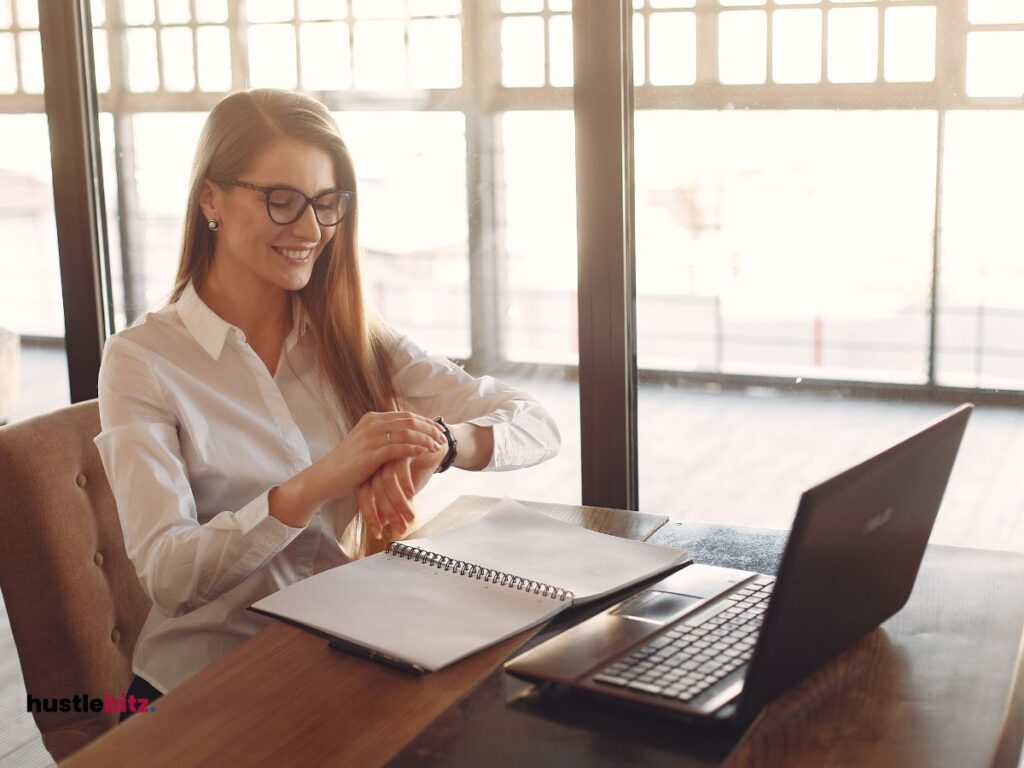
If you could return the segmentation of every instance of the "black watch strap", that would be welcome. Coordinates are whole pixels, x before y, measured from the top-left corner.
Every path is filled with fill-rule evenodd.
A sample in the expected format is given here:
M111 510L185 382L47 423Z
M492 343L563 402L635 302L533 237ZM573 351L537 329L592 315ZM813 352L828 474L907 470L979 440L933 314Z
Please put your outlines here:
M436 473L444 472L452 466L456 460L458 443L449 425L439 416L432 420L439 425L443 431L448 445L448 452L445 458L436 470Z

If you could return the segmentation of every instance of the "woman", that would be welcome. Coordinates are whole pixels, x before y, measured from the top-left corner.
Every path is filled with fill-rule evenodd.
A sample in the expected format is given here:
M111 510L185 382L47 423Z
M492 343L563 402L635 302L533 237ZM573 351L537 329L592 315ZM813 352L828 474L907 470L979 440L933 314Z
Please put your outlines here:
M334 121L323 105L297 93L263 89L233 94L214 107L203 129L192 171L179 270L170 304L108 340L100 373L99 391L102 431L96 440L116 500L128 554L153 605L134 649L132 695L153 700L269 623L245 608L263 596L310 575L374 551L407 532L413 521L412 498L435 472L449 468L502 470L538 464L558 452L559 434L548 413L528 396L489 377L475 379L444 358L429 355L364 312L357 245L358 200L353 165Z

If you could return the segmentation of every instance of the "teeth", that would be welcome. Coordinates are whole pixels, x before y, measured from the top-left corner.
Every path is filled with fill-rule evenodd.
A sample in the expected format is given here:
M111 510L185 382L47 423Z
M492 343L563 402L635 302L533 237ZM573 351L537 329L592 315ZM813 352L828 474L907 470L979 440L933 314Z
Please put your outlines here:
M306 259L311 254L311 250L295 250L280 248L276 249L290 260L300 261Z

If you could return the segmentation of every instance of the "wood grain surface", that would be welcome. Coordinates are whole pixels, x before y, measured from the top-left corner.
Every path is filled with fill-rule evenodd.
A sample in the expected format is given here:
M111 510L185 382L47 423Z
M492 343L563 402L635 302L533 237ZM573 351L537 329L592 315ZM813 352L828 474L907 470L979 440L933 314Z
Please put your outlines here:
M887 767L988 766L1003 742L1012 747L1020 707L1013 707L1023 693L1014 673L1024 622L1024 604L1019 595L1019 585L1024 582L1024 555L934 546L928 548L914 591L906 607L870 635L765 709L725 764L730 768L751 768L755 766Z
M377 766L389 760L440 714L463 697L540 628L532 629L435 673L416 677L329 649L324 638L286 623L276 622L157 701L157 712L134 716L61 764L73 767L122 765L137 759L151 766L214 765L326 765ZM646 539L666 521L666 517L605 509L532 503L531 507L561 520L615 535L637 539ZM461 497L422 529L425 534L483 515L496 500L485 497Z

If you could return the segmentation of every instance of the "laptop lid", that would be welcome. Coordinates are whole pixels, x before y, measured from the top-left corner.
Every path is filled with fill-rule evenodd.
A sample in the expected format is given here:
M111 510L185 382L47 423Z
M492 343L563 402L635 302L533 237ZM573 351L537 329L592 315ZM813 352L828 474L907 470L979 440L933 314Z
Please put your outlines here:
M744 720L754 716L763 706L896 613L909 599L973 405L966 403L888 449L803 493L778 572L776 587L765 617L738 704L737 718Z

